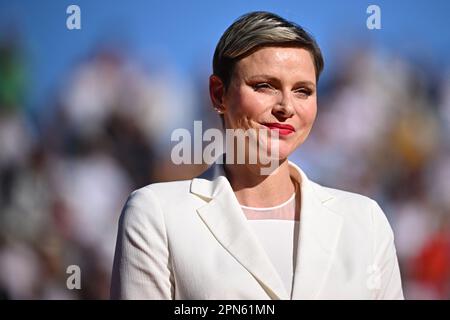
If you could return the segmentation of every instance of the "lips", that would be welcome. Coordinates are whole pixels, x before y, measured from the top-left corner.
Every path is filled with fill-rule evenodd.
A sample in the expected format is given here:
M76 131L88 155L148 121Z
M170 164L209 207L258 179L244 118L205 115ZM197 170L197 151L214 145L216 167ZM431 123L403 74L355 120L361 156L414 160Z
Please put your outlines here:
M278 131L280 135L288 135L295 132L295 131L294 127L288 124L272 123L264 123L263 125L267 127L271 130L276 130Z

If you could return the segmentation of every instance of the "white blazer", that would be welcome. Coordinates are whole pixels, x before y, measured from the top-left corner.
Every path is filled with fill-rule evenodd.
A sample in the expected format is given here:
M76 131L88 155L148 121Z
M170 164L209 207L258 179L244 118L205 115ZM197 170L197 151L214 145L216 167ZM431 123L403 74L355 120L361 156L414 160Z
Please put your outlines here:
M111 285L111 298L116 299L403 299L399 269L392 230L383 212L376 202L364 196L322 186L310 180L296 165L288 163L301 177L301 213L292 296L288 294L279 275L250 227L220 164L214 164L199 177L189 180L151 184L133 192L126 203L120 219Z

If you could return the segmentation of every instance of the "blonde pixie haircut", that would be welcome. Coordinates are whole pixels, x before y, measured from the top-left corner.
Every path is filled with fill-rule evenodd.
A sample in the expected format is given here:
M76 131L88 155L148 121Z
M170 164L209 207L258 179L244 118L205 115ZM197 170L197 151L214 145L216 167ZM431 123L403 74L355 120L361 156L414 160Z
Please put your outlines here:
M229 86L236 62L262 47L282 45L304 48L310 52L314 62L317 82L324 66L324 63L321 51L313 37L306 32L303 28L296 24L286 20L275 14L268 12L257 11L246 14L240 17L230 26L229 26L220 39L216 47L213 59L213 74L217 76L223 81L225 88Z

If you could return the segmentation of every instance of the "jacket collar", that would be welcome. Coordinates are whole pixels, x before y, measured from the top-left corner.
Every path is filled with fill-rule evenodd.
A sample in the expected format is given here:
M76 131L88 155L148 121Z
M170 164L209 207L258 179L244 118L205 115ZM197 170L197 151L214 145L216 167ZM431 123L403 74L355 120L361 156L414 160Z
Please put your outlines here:
M278 274L253 231L250 227L225 174L222 164L216 162L201 175L191 181L190 191L207 202L197 210L200 217L214 236L229 253L251 273L272 299L308 299L317 298L326 279L339 238L342 222L342 217L327 207L326 203L334 197L321 186L309 180L303 171L289 160L290 171L301 180L301 198L300 233L295 254L295 265L292 295L288 294Z

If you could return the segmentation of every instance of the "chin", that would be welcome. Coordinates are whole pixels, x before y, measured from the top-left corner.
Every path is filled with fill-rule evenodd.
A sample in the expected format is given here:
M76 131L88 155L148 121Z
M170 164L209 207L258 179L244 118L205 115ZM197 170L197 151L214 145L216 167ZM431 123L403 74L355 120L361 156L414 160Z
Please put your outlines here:
M287 159L290 154L295 150L297 146L297 142L295 138L291 137L290 139L270 139L262 145L264 146L262 149L258 148L257 150L258 157L272 160L281 161ZM278 152L272 152L272 150L278 150Z
M293 151L294 149L290 148L292 147L280 145L280 147L277 155L271 152L271 150L269 150L268 154L270 159L276 159L280 161L286 160Z

